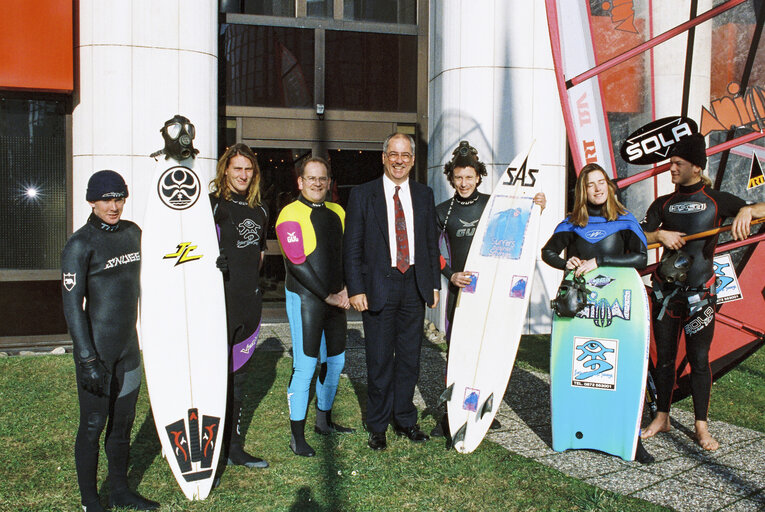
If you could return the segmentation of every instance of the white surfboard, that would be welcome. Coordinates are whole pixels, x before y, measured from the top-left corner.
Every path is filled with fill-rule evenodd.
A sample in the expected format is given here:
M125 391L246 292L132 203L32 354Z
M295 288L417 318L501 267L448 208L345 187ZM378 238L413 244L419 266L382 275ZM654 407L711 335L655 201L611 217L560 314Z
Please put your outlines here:
M514 159L495 188L478 224L464 269L473 273L473 282L461 290L456 307L448 357L446 398L450 431L456 451L469 453L476 449L486 434L502 401L513 366L529 302L536 259L540 208L533 204L537 167L529 163L530 149Z
M164 454L178 483L188 499L205 499L210 492L221 450L226 402L228 353L224 293L221 274L214 264L219 252L217 236L207 191L215 163L191 159L178 162L160 157L149 191L142 238L141 301L141 344L152 411Z

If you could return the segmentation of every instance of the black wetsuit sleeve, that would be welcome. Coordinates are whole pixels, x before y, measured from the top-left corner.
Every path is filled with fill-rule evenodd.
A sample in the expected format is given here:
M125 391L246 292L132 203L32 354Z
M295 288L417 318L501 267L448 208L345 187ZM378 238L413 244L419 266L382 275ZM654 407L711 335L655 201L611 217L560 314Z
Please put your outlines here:
M645 232L654 232L660 228L662 221L662 205L666 198L664 195L653 202L649 207L644 218L640 224L642 228Z
M747 205L746 201L730 193L721 191L711 190L713 194L712 196L718 204L718 216L725 218L732 218L736 216L741 208Z
M624 254L607 254L600 256L596 259L598 266L629 267L635 268L639 270L645 268L647 264L647 250L641 239L632 230L623 230L620 233L623 238L626 251Z
M294 264L287 258L284 259L288 270L297 281L305 288L321 300L325 300L330 294L330 293L311 265L307 260L299 264Z
M62 252L61 263L64 285L62 289L63 308L66 321L73 343L73 353L77 362L89 361L98 358L92 337L87 313L83 308L84 299L87 293L87 280L90 256L86 241L79 238L71 238Z
M445 225L447 219L445 218L446 210L440 205L436 207L436 217L439 237L443 237L449 255L451 255L451 248ZM441 274L449 281L454 272L449 263L444 257L443 262L444 266L440 269Z
M571 242L572 233L568 232L557 232L559 233L554 233L542 249L542 258L544 262L553 267L561 270L565 270L566 260L560 256L563 250L567 248Z

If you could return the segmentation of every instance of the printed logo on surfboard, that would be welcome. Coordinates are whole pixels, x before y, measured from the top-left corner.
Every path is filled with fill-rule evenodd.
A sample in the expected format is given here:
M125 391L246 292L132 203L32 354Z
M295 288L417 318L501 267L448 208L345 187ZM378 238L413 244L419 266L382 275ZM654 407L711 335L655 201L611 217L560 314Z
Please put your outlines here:
M614 280L613 278L601 274L591 279L586 283L592 286L601 289L613 282Z
M572 378L571 385L575 387L584 387L598 389L615 390L616 386L618 353L619 340L613 339L575 336L572 366Z
M509 297L521 299L525 298L526 289L528 281L528 277L524 276L514 275L512 279L510 288Z
M199 178L190 168L182 166L175 166L166 170L161 176L157 184L159 197L163 203L170 208L176 210L184 210L189 208L195 204L201 194L201 186Z
M217 440L220 417L203 415L200 431L198 410L194 408L187 411L188 430L183 418L165 426L173 450L173 454L183 476L187 482L202 480L213 476L212 462Z
M530 216L533 201L531 197L494 196L491 203L488 227L481 242L481 256L499 259L520 259L522 252L526 231Z
M462 403L462 409L468 411L473 412L477 411L480 394L480 390L478 389L466 387Z
M715 255L713 264L716 281L717 304L743 299L743 297L731 259L730 254Z
M197 254L191 255L190 253L199 247L195 245L191 245L191 242L184 242L176 245L176 252L163 255L163 259L167 259L178 258L174 266L176 266L191 261L198 260L204 256L201 254Z
M588 303L583 310L576 314L577 318L583 318L592 319L595 325L599 327L607 327L612 324L614 318L618 318L624 320L629 321L631 316L631 290L623 290L622 302L617 298L610 304L605 298L598 300L596 292L592 292L588 298Z
M470 283L462 288L462 293L468 293L472 294L476 292L478 279L479 275L479 272L470 272Z

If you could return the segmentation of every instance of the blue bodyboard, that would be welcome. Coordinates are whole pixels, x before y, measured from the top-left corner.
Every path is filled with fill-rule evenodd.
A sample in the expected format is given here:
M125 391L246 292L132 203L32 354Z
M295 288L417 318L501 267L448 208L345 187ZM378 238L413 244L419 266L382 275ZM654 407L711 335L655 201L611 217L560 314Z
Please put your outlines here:
M626 460L634 460L640 428L648 365L650 326L648 300L643 282L637 272L631 268L601 267L585 275L589 295L587 306L573 318L562 318L553 313L551 360L550 369L553 449L560 452L569 449L592 449L618 456Z

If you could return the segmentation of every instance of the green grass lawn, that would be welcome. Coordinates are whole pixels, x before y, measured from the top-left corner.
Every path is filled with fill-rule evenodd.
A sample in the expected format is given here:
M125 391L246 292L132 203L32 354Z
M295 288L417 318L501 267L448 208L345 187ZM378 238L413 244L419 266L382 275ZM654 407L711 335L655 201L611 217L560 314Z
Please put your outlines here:
M133 434L130 480L143 494L162 503L164 511L341 510L666 510L646 502L600 490L485 441L471 456L445 451L441 441L417 445L389 434L389 449L383 452L369 451L361 425L360 396L365 390L342 378L332 418L359 430L353 435L326 437L316 435L308 428L307 438L318 454L311 460L294 456L288 447L289 433L286 392L292 360L276 352L258 352L249 373L250 394L245 404L245 422L249 424L246 450L271 462L269 470L226 469L220 486L203 502L187 502L162 457L148 403L145 384L141 391ZM73 447L78 416L72 355L0 358L0 468L0 510L80 510L73 456ZM714 386L712 410L713 418L765 431L761 410L765 410L765 355L762 350ZM546 372L549 361L549 342L524 336L517 360L521 366ZM106 477L106 458L101 453L100 482ZM426 431L434 425L432 417L420 421ZM313 406L309 408L308 425L313 423ZM102 497L108 496L108 486L102 486Z

